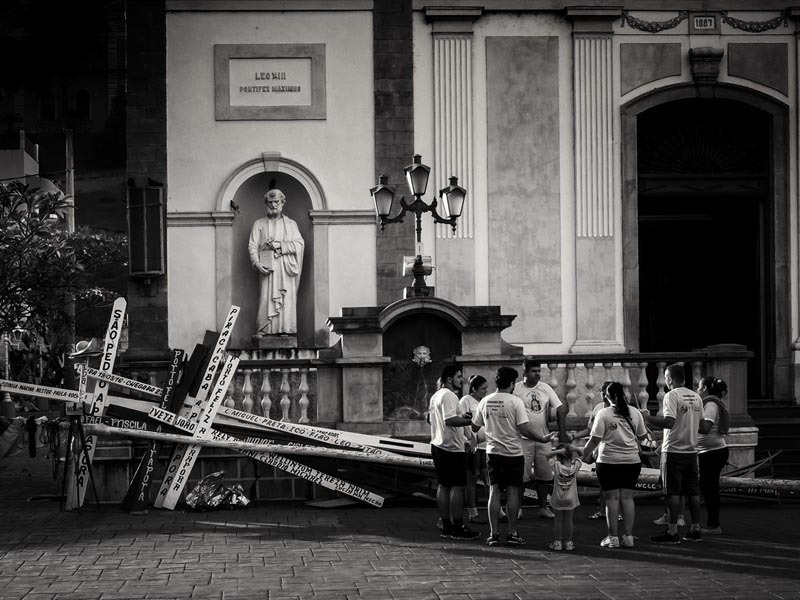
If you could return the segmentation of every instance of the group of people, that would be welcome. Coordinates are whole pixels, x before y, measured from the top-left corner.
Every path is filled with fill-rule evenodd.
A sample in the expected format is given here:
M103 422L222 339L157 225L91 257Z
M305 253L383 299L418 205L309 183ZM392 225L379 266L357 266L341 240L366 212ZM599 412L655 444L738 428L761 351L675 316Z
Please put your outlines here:
M479 374L469 379L469 393L459 400L464 380L459 366L446 365L440 375L439 388L430 399L431 448L438 481L437 498L442 538L475 539L481 535L465 524L464 509L466 505L468 523L480 522L476 504L476 480L489 484L488 513L490 533L485 542L490 546L500 545L500 522L509 522L505 544L518 545L527 543L517 530L526 483L534 479L539 506L538 517L554 520L554 539L549 546L552 550L573 550L573 511L579 504L577 475L584 463L594 463L609 535L600 542L604 548L634 547L635 506L633 495L641 470L641 442L650 436L648 425L662 428L661 463L662 484L667 501L666 531L650 539L653 544L672 544L702 541L702 535L722 533L719 518L719 476L729 457L724 437L730 425L730 417L723 399L728 391L724 380L705 376L695 392L685 387L685 372L679 363L666 368L667 393L663 403L663 416L654 416L627 403L624 388L620 382L605 382L601 388L603 400L594 407L586 430L575 432L566 431L566 408L550 385L541 381L541 364L526 358L521 382L516 368L500 367L495 374L495 392L488 394L489 383ZM677 532L682 498L688 498L691 518L690 529L681 537ZM701 493L707 506L707 527L700 528ZM589 437L582 449L576 440ZM550 422L555 420L557 431L550 431Z

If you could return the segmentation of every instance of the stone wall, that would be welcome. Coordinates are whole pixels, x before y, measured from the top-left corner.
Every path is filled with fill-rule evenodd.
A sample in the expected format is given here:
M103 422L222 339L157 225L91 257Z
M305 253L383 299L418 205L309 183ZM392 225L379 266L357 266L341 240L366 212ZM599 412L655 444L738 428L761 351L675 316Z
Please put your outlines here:
M404 182L403 167L410 163L414 153L413 92L413 53L411 0L375 0L373 16L375 103L375 158L376 182L378 174L385 173L396 190L396 205L400 195L411 196ZM414 254L414 219L408 215L404 223L393 224L377 235L377 304L382 307L402 298L406 280L402 275L402 256Z
M165 9L163 0L147 0L128 4L126 11L127 31L127 177L129 182L142 187L154 182L167 186L166 51ZM140 279L131 279L128 290L129 345L133 352L144 359L162 355L168 350L167 327L167 277L163 276L144 281Z

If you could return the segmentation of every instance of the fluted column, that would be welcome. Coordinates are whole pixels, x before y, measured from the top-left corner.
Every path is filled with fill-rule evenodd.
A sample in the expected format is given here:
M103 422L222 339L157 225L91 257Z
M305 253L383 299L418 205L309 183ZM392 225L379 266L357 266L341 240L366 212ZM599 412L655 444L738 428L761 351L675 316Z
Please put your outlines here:
M461 186L467 189L466 201L455 234L449 226L438 224L435 229L435 263L443 267L435 272L437 297L458 298L460 302L473 303L476 297L474 220L474 210L476 199L474 182L473 135L473 23L483 13L479 7L430 7L425 9L426 19L432 24L433 84L433 123L434 145L433 173L429 185L428 198L438 194L438 190L448 185L450 176L457 176ZM439 212L444 212L444 207L440 205Z
M432 182L437 186L429 192L436 193L448 184L448 178L453 175L459 177L459 183L469 191L473 190L472 129L472 32L459 32L455 33L434 33L433 40L434 68L433 88L434 94L434 178ZM472 238L474 222L471 196L469 192L455 234L449 226L437 224L437 238Z
M613 21L622 14L619 9L568 8L568 15L573 21L573 44L574 178L577 287L577 336L573 351L593 352L599 347L620 349L621 341L617 339L616 306L612 299L616 297L615 222L614 114L613 67Z

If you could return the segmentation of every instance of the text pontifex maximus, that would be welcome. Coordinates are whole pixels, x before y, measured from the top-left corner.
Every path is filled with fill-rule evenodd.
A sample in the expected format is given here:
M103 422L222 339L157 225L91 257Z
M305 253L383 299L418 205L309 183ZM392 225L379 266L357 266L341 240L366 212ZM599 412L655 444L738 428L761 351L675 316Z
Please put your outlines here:
M301 86L239 86L239 93L250 93L254 92L267 93L273 92L277 93L282 92L301 92Z

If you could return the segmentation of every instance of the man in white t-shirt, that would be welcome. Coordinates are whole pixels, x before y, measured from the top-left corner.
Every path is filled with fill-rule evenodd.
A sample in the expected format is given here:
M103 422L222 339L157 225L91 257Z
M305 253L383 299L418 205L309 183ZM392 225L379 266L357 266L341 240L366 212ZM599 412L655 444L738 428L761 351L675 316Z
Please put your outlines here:
M464 487L466 483L466 460L463 427L471 425L473 416L469 413L459 414L457 391L461 391L463 380L461 369L456 365L446 365L442 370L439 381L440 389L431 396L429 407L429 419L431 427L431 452L435 467L438 481L437 502L442 522L441 537L455 539L476 539L481 534L464 526L463 520Z
M486 544L490 546L499 546L500 497L503 489L507 488L509 529L506 539L507 544L520 545L526 543L517 530L517 517L522 487L524 460L522 446L523 436L547 444L555 434L539 435L529 423L528 416L521 400L511 393L518 375L517 370L507 367L502 367L497 370L495 378L497 391L481 400L472 419L472 429L476 432L482 428L486 436L486 446L489 476L491 485L489 497L488 508L491 532Z
M560 440L565 443L570 442L566 430L566 407L561 401L551 386L541 380L541 365L537 360L525 359L523 363L524 380L515 385L513 394L522 399L532 427L541 437L549 433L549 420L557 419ZM539 507L539 517L551 519L555 516L547 504L547 496L551 489L553 478L553 474L547 452L552 450L551 445L523 439L523 451L525 459L524 474L524 482L530 481L532 470L535 481Z
M670 390L665 396L663 402L663 417L645 415L647 422L664 428L662 447L662 478L669 509L669 528L662 534L651 538L651 542L662 544L679 544L681 540L695 542L703 541L700 529L700 514L701 506L698 471L697 446L699 425L703 415L703 407L702 400L698 394L685 387L685 371L681 364L672 364L667 367L665 373L666 383ZM688 496L692 523L689 532L681 538L677 532L681 496Z

